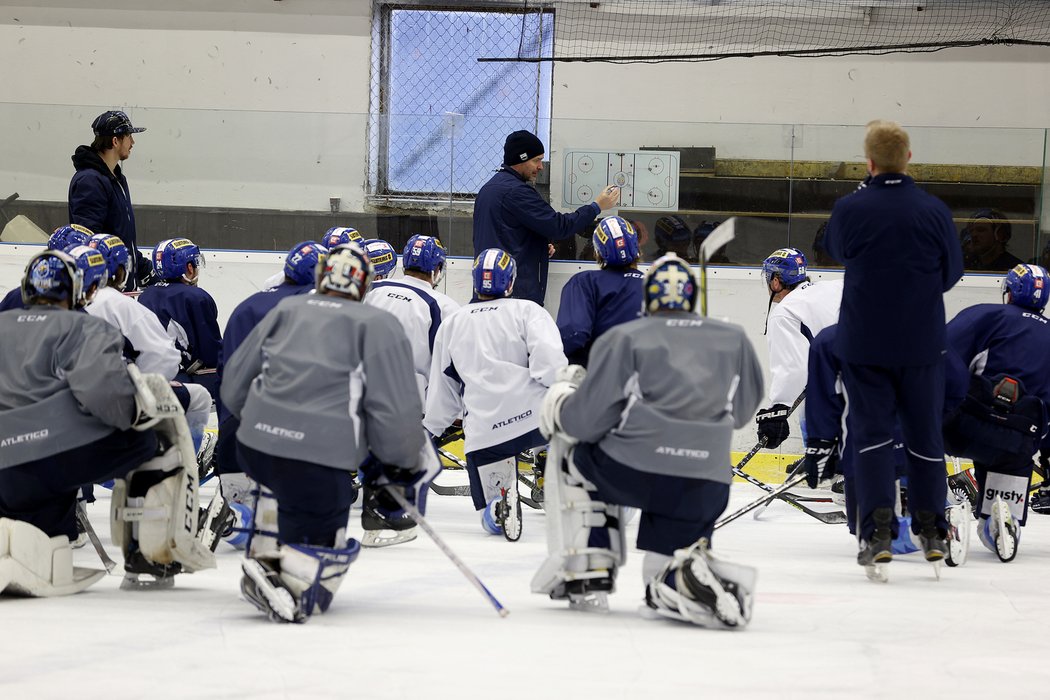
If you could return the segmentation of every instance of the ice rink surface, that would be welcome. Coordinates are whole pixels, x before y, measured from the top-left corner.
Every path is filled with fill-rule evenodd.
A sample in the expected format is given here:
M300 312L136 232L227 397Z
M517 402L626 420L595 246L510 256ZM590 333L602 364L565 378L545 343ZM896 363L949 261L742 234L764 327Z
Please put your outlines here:
M744 632L707 631L690 625L642 618L641 554L633 546L637 523L629 527L630 554L608 614L580 613L529 591L530 578L546 554L544 513L525 508L524 537L515 544L484 534L467 498L429 495L428 520L512 613L503 620L422 532L416 541L384 549L362 550L328 613L301 625L273 625L239 597L240 553L221 542L218 569L179 577L172 591L121 592L119 574L111 575L83 593L60 599L0 599L0 698L190 698L514 699L727 698L1046 698L1050 684L1044 609L1050 577L1050 516L1031 515L1016 561L1003 565L973 537L969 563L934 578L932 567L915 554L898 557L890 566L889 584L870 583L854 562L855 544L843 525L825 525L779 502L755 519L748 515L718 531L713 545L721 556L760 568L752 625ZM108 492L97 488L101 497L88 511L111 556L121 559L108 537ZM730 511L758 496L753 486L734 485ZM99 566L90 544L76 553L78 566ZM352 511L351 534L360 533L359 511ZM440 481L455 484L457 474L444 474Z

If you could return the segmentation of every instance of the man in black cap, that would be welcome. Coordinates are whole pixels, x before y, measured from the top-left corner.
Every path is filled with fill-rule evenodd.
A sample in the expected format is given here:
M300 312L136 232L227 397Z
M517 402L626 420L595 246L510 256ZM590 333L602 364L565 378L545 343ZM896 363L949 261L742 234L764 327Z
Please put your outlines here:
M107 111L93 120L92 127L95 137L91 145L79 145L71 158L76 171L70 183L68 197L69 221L86 227L97 233L106 233L118 236L128 248L131 268L125 290L130 291L141 285L151 275L152 267L137 249L135 222L129 188L120 163L128 158L135 142L133 135L146 129L133 127L127 115L121 111Z
M594 202L587 204L568 214L556 212L531 185L543 167L544 146L539 138L530 132L522 130L511 133L505 141L503 165L480 191L476 199L473 218L473 240L475 257L488 248L502 248L513 257L517 266L517 276L512 296L530 300L543 305L547 285L549 242L566 239L579 232L590 234L595 217L618 201L619 193L615 186L608 186L599 193Z
M1012 225L1003 213L992 208L983 208L974 213L969 223L962 231L961 238L966 269L999 272L1005 273L1023 261L1006 249L1012 234Z

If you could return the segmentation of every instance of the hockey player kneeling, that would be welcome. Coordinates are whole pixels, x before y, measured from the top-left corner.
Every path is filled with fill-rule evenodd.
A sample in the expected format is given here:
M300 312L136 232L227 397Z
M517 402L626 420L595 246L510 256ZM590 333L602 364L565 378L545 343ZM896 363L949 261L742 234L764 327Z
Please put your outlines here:
M4 338L3 358L18 365L7 369L0 397L0 582L0 589L35 597L76 593L100 579L105 572L73 567L69 540L76 538L75 505L79 487L114 478L144 507L129 509L121 502L121 513L137 520L126 529L114 527L114 541L122 546L129 575L135 576L140 568L167 574L214 566L214 560L195 545L197 507L195 478L186 486L184 475L194 459L185 420L165 380L151 374L165 393L162 402L152 396L141 399L122 357L124 338L116 328L102 320L79 312L106 283L106 264L89 256L72 257L59 251L46 251L30 259L21 287L27 310L0 314L0 337ZM158 423L164 410L164 430L158 454L158 433L149 428Z
M741 628L749 622L756 570L715 558L710 547L714 524L727 505L731 483L730 446L732 431L750 422L763 393L761 370L751 344L740 327L696 315L698 291L694 274L683 261L670 253L654 262L644 276L643 318L612 328L593 345L588 373L575 365L563 370L544 398L540 428L551 440L545 484L549 556L532 580L532 591L567 600L574 609L607 609L607 594L613 591L618 568L623 565L626 553L621 506L642 510L637 545L646 552L643 562L647 606L661 616L714 628Z
M259 484L241 588L246 599L275 622L304 622L313 614L326 611L361 546L345 534L355 489L353 475L361 464L372 513L396 523L404 516L386 490L397 489L422 510L422 495L441 467L419 424L422 408L414 375L411 348L398 319L386 311L360 303L372 278L371 262L358 243L333 247L326 259L318 263L317 294L287 297L265 316L226 363L221 390L223 403L240 422L236 435L238 463Z

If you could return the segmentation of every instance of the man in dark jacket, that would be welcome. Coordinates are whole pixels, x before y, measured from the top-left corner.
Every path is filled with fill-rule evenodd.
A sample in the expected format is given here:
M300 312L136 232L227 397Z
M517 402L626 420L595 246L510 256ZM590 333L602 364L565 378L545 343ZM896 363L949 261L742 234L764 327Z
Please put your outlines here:
M548 204L531 185L543 167L544 146L533 133L522 130L509 135L505 141L503 165L478 193L473 214L473 240L475 258L485 249L498 248L505 250L514 258L517 268L517 276L512 296L533 301L543 306L547 283L549 247L550 242L566 239L579 232L591 233L595 217L618 201L618 188L610 185L599 193L594 201L569 214L558 213Z
M851 439L856 447L855 478L859 516L857 526L861 547L857 562L873 572L892 559L891 544L898 526L894 513L896 476L892 451L895 420L901 424L909 467L909 511L913 514L912 531L917 534L927 560L938 564L944 558L946 529L944 510L946 487L942 434L942 413L944 404L946 331L943 295L963 276L962 253L950 212L944 203L920 190L905 172L911 156L909 135L896 123L876 120L868 125L864 146L868 169L872 176L866 187L836 201L824 239L828 252L847 268L834 353L840 359L851 419Z
M97 233L106 233L118 236L128 248L131 268L125 291L131 291L140 286L149 275L152 269L137 248L136 228L129 188L120 163L128 158L135 142L133 135L146 129L133 127L127 115L121 111L107 111L96 118L92 124L95 137L91 145L80 145L71 157L76 171L70 183L68 195L69 221L86 227Z

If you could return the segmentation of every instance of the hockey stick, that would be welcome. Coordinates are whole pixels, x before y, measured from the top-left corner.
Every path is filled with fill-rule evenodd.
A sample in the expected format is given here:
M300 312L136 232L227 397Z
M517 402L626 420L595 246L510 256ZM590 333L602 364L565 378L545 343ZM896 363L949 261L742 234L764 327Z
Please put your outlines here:
M466 468L466 462L458 457L454 454L438 446L437 451L441 457L445 458L457 467L462 469Z
M765 447L767 440L763 437L741 462L732 469L735 475L764 490L770 491L771 487L743 472L742 467L756 454L758 450ZM786 418L791 416L798 407L804 401L806 394L805 389L803 389L793 403L789 409ZM756 510L753 517L757 518L769 503Z
M816 519L826 524L841 524L847 522L845 511L822 512L810 509L786 492L804 481L806 477L805 473L801 472L805 458L801 458L792 464L790 474L783 484L776 488L766 486L770 489L767 494L716 522L715 529L721 527L755 509L766 505L774 499L780 499Z
M387 487L387 492L394 498L397 503L411 515L415 521L427 534L435 544L479 591L486 597L501 617L505 617L510 613L468 567L464 564L438 535L424 518L417 508L413 505L394 487Z
M699 263L700 267L700 283L701 313L705 318L708 314L707 291L707 262L713 253L732 241L735 236L735 223L736 217L730 217L707 235L700 247Z
M107 572L111 574L117 563L109 557L88 518L83 501L78 500L76 507L76 519L78 523L85 531L94 548L99 556Z
M471 496L470 485L444 486L431 482L430 485L430 489L436 493L443 496Z

